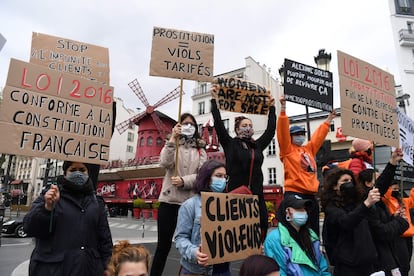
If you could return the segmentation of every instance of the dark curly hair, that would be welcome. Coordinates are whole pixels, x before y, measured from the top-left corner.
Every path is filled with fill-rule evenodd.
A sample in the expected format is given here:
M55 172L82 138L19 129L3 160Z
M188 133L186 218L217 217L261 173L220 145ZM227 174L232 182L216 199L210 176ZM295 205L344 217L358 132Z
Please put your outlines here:
M280 271L280 270L279 266L275 260L267 256L258 254L256 255L252 255L248 257L244 260L240 269L239 276L265 276L271 273Z
M217 168L221 168L221 167L225 168L225 164L215 160L207 160L202 166L199 170L194 185L194 192L198 194L200 194L200 192L205 191L211 192L210 184L210 180L212 175Z
M337 167L329 171L329 173L325 176L323 188L321 192L321 205L323 210L331 203L332 203L339 207L343 207L347 205L356 204L362 201L362 199L365 193L363 188L361 184L356 179L352 171L347 169ZM351 176L351 177L356 189L356 196L352 198L347 197L345 198L339 195L335 189L333 188L337 185L338 181L343 175L347 175Z
M236 134L238 132L236 131L240 126L242 120L246 119L251 121L250 119L244 116L238 116L236 117L235 118L234 130Z

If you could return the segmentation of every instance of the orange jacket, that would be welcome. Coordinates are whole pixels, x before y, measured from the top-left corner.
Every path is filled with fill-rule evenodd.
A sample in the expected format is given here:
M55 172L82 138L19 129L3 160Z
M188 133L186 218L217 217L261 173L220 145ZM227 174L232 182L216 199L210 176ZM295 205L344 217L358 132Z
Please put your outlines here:
M410 196L407 198L403 198L403 202L405 206L405 213L408 219L409 224L409 228L401 235L404 237L409 237L414 236L414 226L411 220L411 215L410 217L409 209L413 208L414 206L414 188L412 188L410 192ZM389 188L382 198L382 200L388 208L389 212L392 214L394 214L400 206L400 205L397 199L391 196L391 192L392 192L391 188Z
M289 119L284 111L281 111L277 122L277 126L276 130L280 153L280 158L284 165L284 187L285 191L289 191L313 195L317 193L319 185L319 182L317 178L317 168L315 160L315 155L323 143L329 130L329 123L325 122L320 125L312 135L311 139L305 146L297 146L291 143L290 128Z

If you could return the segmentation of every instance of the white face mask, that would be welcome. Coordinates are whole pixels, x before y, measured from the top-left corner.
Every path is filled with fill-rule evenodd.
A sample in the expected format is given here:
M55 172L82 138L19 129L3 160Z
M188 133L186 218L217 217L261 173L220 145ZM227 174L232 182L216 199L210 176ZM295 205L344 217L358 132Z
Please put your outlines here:
M193 136L195 132L195 127L193 125L189 124L186 124L181 126L181 134L188 137L189 138L193 137Z

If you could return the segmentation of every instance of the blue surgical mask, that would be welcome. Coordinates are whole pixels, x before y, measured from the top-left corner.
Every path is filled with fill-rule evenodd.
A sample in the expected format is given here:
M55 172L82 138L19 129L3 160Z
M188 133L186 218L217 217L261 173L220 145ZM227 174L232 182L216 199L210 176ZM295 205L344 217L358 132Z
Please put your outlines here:
M308 215L306 211L295 211L292 216L292 223L296 225L297 227L301 227L301 226L305 225L308 219Z
M298 146L302 146L302 145L305 141L305 136L299 135L294 135L293 137L292 135L292 140L293 144L297 145Z
M247 139L251 139L251 138L254 134L254 129L252 127L248 126L244 126L244 127L239 128L239 131L238 136L241 138Z
M74 172L67 173L66 178L69 181L75 184L80 186L84 185L87 181L89 177L88 174L83 173L79 171L72 171Z
M225 178L213 177L212 178L212 182L210 186L212 191L215 192L223 192L226 186L226 180Z

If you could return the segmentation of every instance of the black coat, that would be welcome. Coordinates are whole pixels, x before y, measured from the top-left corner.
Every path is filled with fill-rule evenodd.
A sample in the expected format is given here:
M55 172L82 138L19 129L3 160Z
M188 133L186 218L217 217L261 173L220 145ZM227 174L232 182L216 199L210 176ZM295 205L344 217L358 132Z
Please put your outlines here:
M36 238L36 244L31 256L29 270L31 275L39 275L43 276L52 275L102 275L107 263L111 257L113 244L107 218L105 211L103 199L94 194L82 195L74 195L63 189L60 189L60 199L57 203L53 211L53 217L51 221L51 212L44 208L45 203L43 194L34 201L30 210L24 218L24 228L28 235Z
M377 250L378 258L375 266L377 271L382 270L386 272L386 275L391 275L391 269L399 267L403 276L408 274L410 266L410 258L405 239L401 235L408 229L409 225L407 221L400 217L392 216L389 212L387 206L380 200L373 208L373 214L369 218L369 224ZM388 163L378 179L377 180L376 185L382 197L385 194L389 187L392 183L395 175L396 166Z
M371 208L367 208L363 203L353 206L340 207L336 206L331 202L325 209L325 217L323 233L324 242L330 262L338 267L345 266L350 268L355 267L355 276L359 271L359 267L363 266L367 267L371 265L372 269L377 256L375 245L372 237L367 218L372 211Z
M211 99L211 110L214 120L215 127L219 141L224 150L226 161L226 167L227 175L230 175L228 186L230 191L242 185L249 185L250 171L252 156L252 149L254 149L254 158L251 182L251 189L253 194L259 195L263 195L263 179L262 166L264 157L263 155L263 151L270 143L275 135L276 125L275 107L271 106L269 111L267 127L265 131L258 139L254 141L243 139L237 137L233 138L229 135L222 121L220 113L217 107L216 99Z

